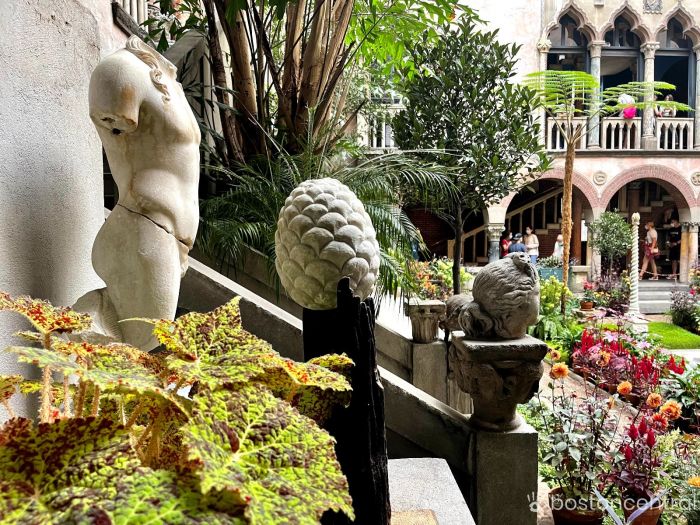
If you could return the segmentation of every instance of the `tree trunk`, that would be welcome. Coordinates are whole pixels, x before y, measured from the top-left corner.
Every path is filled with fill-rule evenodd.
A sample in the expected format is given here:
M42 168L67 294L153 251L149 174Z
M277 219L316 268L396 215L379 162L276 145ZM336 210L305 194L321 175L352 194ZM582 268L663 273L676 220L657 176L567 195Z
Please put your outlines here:
M562 222L563 250L562 258L563 268L562 277L564 285L568 282L568 278L570 262L570 246L572 230L572 201L573 183L572 179L575 156L575 141L569 140L567 143L564 172L564 184L562 208ZM561 311L563 316L566 310L566 293L563 289L560 301Z
M453 250L453 267L452 271L453 279L453 292L455 296L461 293L461 281L460 277L461 271L462 247L462 231L463 227L462 222L462 209L460 205L457 205L455 212L455 220L454 224L455 234L455 242Z
M203 0L206 15L209 22L207 26L208 30L208 40L211 60L215 94L218 102L226 106L231 106L229 94L226 90L228 86L222 49L220 43L213 0ZM233 111L222 106L218 106L225 146L225 158L221 159L229 165L233 160L243 161L242 151L236 136ZM219 151L220 156L224 152Z

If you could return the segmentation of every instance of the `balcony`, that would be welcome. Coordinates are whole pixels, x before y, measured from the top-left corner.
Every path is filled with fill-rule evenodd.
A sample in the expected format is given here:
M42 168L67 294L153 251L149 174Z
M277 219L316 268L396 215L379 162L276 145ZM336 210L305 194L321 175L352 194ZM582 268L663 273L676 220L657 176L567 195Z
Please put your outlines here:
M586 118L574 118L571 125L577 128L583 128L581 138L576 145L577 150L603 149L609 151L643 151L642 136L642 117L627 119L615 117L603 118L599 129L600 137L599 146L590 147L587 127L588 125ZM654 151L692 151L694 142L694 118L664 118L657 119L654 131ZM565 152L566 146L560 125L564 128L569 125L562 120L558 122L556 118L547 118L545 141L548 152Z

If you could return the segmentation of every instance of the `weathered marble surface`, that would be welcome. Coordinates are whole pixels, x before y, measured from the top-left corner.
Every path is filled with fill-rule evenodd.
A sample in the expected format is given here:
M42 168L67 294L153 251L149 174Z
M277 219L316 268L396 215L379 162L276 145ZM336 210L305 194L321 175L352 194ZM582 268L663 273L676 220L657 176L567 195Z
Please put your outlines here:
M380 264L379 247L371 220L362 203L348 187L331 177L304 181L289 196L280 212L275 236L276 268L284 287L292 299L305 308L312 310L323 310L335 308L337 285L341 278L349 277L351 290L364 301L374 290Z
M535 267L530 263L527 255L523 253L512 253L506 257L485 266L475 277L472 291L473 301L467 302L461 295L453 299L447 304L447 317L446 326L454 330L457 323L468 339L515 339L525 336L528 327L537 321L539 310L539 278Z
M187 255L194 242L199 219L198 198L200 131L181 86L176 80L176 67L136 37L131 37L125 47L104 59L92 73L89 92L90 116L102 141L119 193L119 201L96 237L92 253L93 266L107 288L90 292L78 300L76 308L93 314L96 319L95 330L147 350L156 346L150 326L139 322L116 322L133 317L174 319L181 279L187 268Z

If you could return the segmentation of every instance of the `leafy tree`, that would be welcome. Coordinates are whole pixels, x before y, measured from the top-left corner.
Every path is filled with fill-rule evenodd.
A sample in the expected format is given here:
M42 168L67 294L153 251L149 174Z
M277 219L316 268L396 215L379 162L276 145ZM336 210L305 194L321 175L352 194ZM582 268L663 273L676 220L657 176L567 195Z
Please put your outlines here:
M539 126L532 115L538 101L531 91L510 82L516 62L517 46L499 44L496 31L486 32L476 29L476 18L464 15L456 25L445 25L436 44L427 44L419 37L407 48L417 73L404 72L403 93L406 99L406 108L397 114L393 122L395 138L400 147L409 150L430 150L431 159L456 169L452 179L457 189L451 201L440 203L437 199L432 203L449 221L454 230L456 240L453 255L454 293L460 293L459 269L462 256L461 235L465 219L468 214L502 198L527 180L533 172L547 167L546 157L538 138Z
M564 187L562 207L562 235L564 240L563 257L563 282L567 282L570 263L570 245L573 222L572 215L573 170L576 152L576 145L584 132L584 126L575 126L574 119L581 116L589 119L589 129L595 129L600 126L601 117L617 113L625 107L632 106L639 109L651 108L655 105L674 108L680 111L691 111L687 105L671 101L654 101L654 95L661 94L661 90L673 90L676 86L663 82L633 82L600 90L600 86L596 78L588 73L579 71L546 70L532 73L526 79L525 85L535 91L549 118L553 119L566 146L564 173ZM636 102L623 104L619 102L621 95L630 95ZM565 311L565 297L562 293L561 302L561 312Z
M614 261L619 258L626 255L627 251L631 248L631 238L630 227L626 220L616 212L610 212L606 211L595 221L588 225L589 237L589 242L593 250L594 250L609 261L608 271L612 273Z
M277 152L271 141L276 141L292 154L301 151L307 142L316 143L322 135L330 145L342 138L367 100L368 92L362 97L350 97L353 70L370 67L376 80L383 76L385 81L398 64L411 69L410 60L406 60L405 43L425 30L429 41L438 37L434 27L456 16L465 9L461 0L295 0L213 0L173 2L161 0L162 18L146 20L151 38L161 51L168 47L168 36L176 40L191 30L207 34L217 105L222 129L212 131L216 138L217 153L224 165L233 166L234 162L244 163L259 155L272 156ZM208 22L219 19L220 25Z

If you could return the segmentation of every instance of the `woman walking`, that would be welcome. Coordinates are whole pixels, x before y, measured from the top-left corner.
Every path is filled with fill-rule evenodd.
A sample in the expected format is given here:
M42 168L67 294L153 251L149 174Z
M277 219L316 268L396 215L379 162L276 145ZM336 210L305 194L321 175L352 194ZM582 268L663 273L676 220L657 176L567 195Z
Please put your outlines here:
M639 275L639 279L641 280L646 272L648 264L651 264L651 270L653 275L649 280L658 280L657 265L656 267L655 258L659 256L658 241L658 234L654 227L654 223L650 221L645 224L646 236L644 246L644 255L641 269Z
M538 238L530 226L527 226L525 232L526 233L523 239L523 242L525 245L532 264L536 264L539 253L539 242Z

